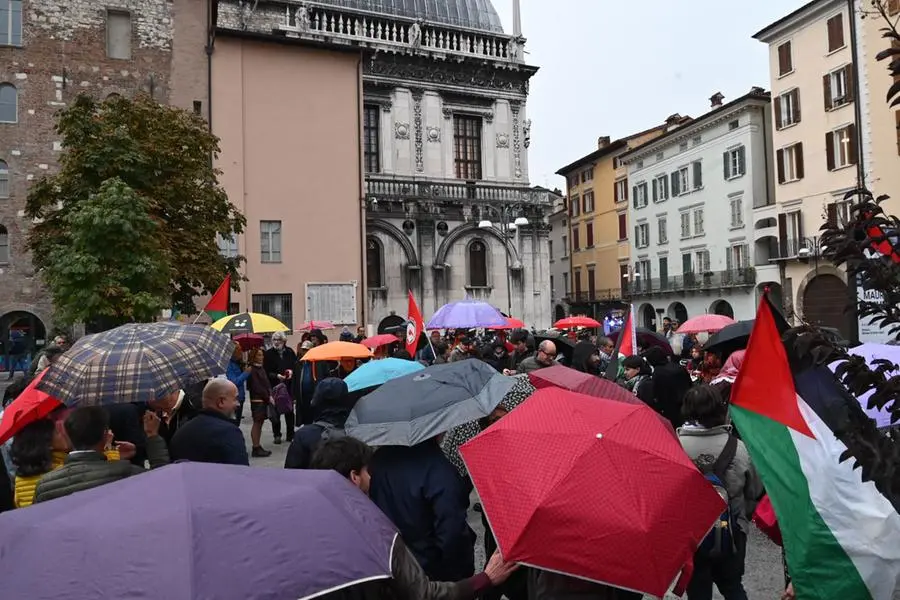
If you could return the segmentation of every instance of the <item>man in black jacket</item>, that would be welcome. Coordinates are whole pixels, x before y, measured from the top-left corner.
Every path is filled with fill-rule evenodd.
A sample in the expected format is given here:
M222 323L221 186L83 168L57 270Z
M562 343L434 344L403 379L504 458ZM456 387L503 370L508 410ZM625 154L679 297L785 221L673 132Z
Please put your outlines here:
M273 389L281 383L285 383L289 393L292 393L291 379L297 359L296 353L286 345L287 338L283 332L275 332L272 336L272 347L265 351L263 366ZM289 443L294 437L295 417L293 411L284 414L287 440ZM274 440L274 444L282 444L281 417L271 419Z
M236 386L227 379L217 378L209 381L203 391L202 403L203 407L197 416L177 430L172 439L170 451L173 460L187 460L195 462L242 465L249 465L249 459L243 434L234 421L234 414L239 405Z
M337 378L326 378L317 384L311 404L311 409L316 415L312 423L299 428L287 452L284 467L290 469L307 469L312 457L322 440L344 436L343 429L346 421L358 396L349 394L346 382Z

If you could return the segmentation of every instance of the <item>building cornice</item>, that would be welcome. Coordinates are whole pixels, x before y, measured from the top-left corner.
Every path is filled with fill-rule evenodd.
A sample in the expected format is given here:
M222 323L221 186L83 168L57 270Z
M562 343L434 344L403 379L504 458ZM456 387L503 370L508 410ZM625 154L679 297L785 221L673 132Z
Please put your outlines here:
M770 43L801 29L822 18L826 13L842 7L847 6L847 0L814 0L767 26L751 37L765 43Z

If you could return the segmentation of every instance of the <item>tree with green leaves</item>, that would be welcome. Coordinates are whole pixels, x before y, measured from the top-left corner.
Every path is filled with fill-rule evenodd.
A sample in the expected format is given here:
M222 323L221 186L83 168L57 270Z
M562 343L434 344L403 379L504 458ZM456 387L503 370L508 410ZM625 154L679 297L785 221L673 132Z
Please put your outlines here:
M58 172L32 185L26 203L26 215L36 221L28 236L28 246L64 321L101 317L105 324L148 319L160 308L173 308L187 314L195 312L194 297L215 290L229 273L237 283L242 257L227 258L220 255L217 238L229 238L243 231L246 220L230 202L218 181L219 172L212 164L219 151L219 142L200 117L177 108L159 104L144 95L132 100L114 96L102 102L83 94L59 114L56 128L64 146ZM105 266L114 264L123 271L116 274ZM134 214L126 214L129 201ZM119 226L126 232L112 232Z

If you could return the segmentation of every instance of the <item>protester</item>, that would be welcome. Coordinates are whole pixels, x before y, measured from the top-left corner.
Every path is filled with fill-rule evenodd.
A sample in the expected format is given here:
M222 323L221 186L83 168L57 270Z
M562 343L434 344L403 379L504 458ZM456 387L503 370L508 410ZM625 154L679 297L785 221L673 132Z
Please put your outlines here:
M699 385L690 389L684 397L683 410L685 425L678 430L679 438L686 452L702 472L722 476L721 481L727 493L729 522L733 519L734 528L727 537L732 542L716 556L705 553L702 547L694 556L694 572L687 589L688 600L708 600L712 598L712 587L714 583L726 600L747 600L747 595L742 583L750 518L764 491L744 444L732 435L731 428L726 422L726 408L717 391L708 385ZM719 466L722 473L715 473Z
M631 391L640 399L646 403L652 404L654 397L652 378L652 370L645 360L641 356L633 355L625 358L622 363L624 374L624 378L620 383L622 386Z
M588 341L581 341L576 344L574 350L572 358L572 368L583 373L594 375L600 375L600 368L601 360L599 350L595 345Z
M155 414L160 424L157 430L159 436L166 445L173 434L179 420L173 418L179 404L180 392L176 391L159 398L152 399L145 403L132 403L108 405L104 407L109 417L109 425L115 439L118 443L127 442L134 445L135 451L130 460L136 466L143 468L149 459L148 439L145 430L145 421L148 413ZM182 400L181 406L190 403ZM189 406L183 409L189 411Z
M294 367L291 381L293 397L295 401L297 414L296 422L302 424L312 423L313 413L310 406L318 382L328 377L328 363L319 361L315 362L301 360L306 353L316 345L310 338L300 343L297 352L298 360Z
M442 581L455 581L471 577L474 573L474 545L476 536L467 523L468 494L461 478L441 450L438 439L432 439L412 447L390 446L381 447L376 453L372 462L371 498L392 521L430 579Z
M87 406L75 409L66 418L64 423L65 431L73 449L66 458L63 466L46 474L38 481L34 496L34 503L44 502L103 485L145 472L144 468L133 465L124 460L110 461L105 454L114 439L109 426L109 416L101 407ZM159 418L153 413L149 412L144 414L144 424L147 440L147 449L152 469L169 463L169 458L165 442L159 435Z
M457 346L450 354L448 362L453 363L462 360L473 358L473 352L475 348L474 341L471 337L465 336L460 339Z
M504 562L498 551L492 554L483 572L455 583L431 581L401 538L397 538L392 554L391 579L371 582L323 596L323 600L380 600L386 597L406 598L410 600L467 600L478 596L505 581L516 570L517 564ZM368 494L370 477L368 472L373 455L372 449L362 442L349 436L325 441L314 455L310 466L314 469L335 470L350 481L364 493Z
M197 416L178 430L172 438L170 453L173 460L187 460L195 462L242 465L249 465L244 436L234 421L234 414L239 405L237 388L229 379L216 378L209 381L203 390L202 403L203 408Z
M449 360L450 349L447 343L442 341L434 345L434 348L436 356L432 364L435 365L443 364L447 364Z
M235 424L239 426L241 424L246 394L246 383L249 378L251 370L250 366L244 363L243 356L243 352L240 345L236 345L231 359L227 367L226 376L237 388L239 405L234 418Z
M264 352L264 366L271 387L274 388L281 383L288 385L292 376L292 371L297 361L297 357L294 351L286 345L287 338L284 332L275 332L272 336L272 347ZM274 443L277 445L282 443L281 415L276 411L271 414L271 421ZM288 442L292 441L295 423L295 418L293 410L284 413L286 436Z
M435 330L430 333L430 343L425 345L418 353L418 360L428 365L434 364L437 354L436 356L437 345L442 343L440 331Z
M57 336L52 345L48 346L40 351L33 357L29 373L29 378L32 378L47 369L60 356L65 352L65 338L61 336Z
M615 353L615 343L608 337L602 336L598 338L597 344L599 351L599 355L600 361L598 367L600 375L605 374ZM614 357L617 362L619 357Z
M251 404L251 414L253 422L251 429L252 457L263 458L270 456L271 452L261 447L261 439L262 427L268 416L269 408L272 403L272 387L264 367L264 360L262 348L254 348L250 353L250 359L251 373L247 383Z
M496 370L502 373L509 363L510 357L504 342L497 340L492 345L489 352L487 352L484 358L484 361L492 366Z
M523 330L515 330L510 336L509 340L513 347L512 352L510 356L509 369L513 371L517 370L522 361L532 354L528 346L529 335L527 331Z
M343 428L357 397L349 395L346 383L340 378L325 378L317 387L311 405L311 410L317 414L312 423L300 427L288 449L285 460L284 467L288 469L306 469L320 442L343 436Z
M643 357L653 370L651 377L653 396L651 406L671 423L675 430L683 424L681 410L683 398L693 383L687 371L679 364L672 362L669 355L659 347L654 346L644 352Z
M549 340L544 340L538 347L537 353L522 360L518 367L518 373L528 373L554 365L557 354L557 348L554 342ZM512 374L511 370L505 374Z

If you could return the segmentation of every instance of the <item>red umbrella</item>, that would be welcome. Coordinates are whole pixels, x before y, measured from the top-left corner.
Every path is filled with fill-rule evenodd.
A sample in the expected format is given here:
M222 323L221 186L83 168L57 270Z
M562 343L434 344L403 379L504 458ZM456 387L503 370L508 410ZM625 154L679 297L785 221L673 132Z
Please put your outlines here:
M661 598L725 508L724 502L648 407L590 397L556 388L540 390L509 414L465 445L460 450L504 559L647 594Z
M585 373L576 370L562 365L557 365L537 370L529 373L529 378L534 386L538 389L553 387L559 388L598 398L645 406L646 404L629 391L609 380ZM677 439L677 435L669 420L654 411L657 416L671 434Z
M520 329L524 329L525 325L523 321L512 317L506 317L506 324L502 326L495 326L489 327L486 329L493 330Z
M359 343L371 349L372 349L398 342L399 340L394 334L380 334L366 339Z
M717 332L737 322L727 316L714 314L704 314L687 320L678 328L677 333L684 334L689 334L707 332Z
M314 329L324 330L333 329L334 327L333 323L326 321L322 321L313 320L304 323L295 331L310 331Z
M253 348L263 346L264 342L264 339L262 335L249 333L235 336L233 339L241 346L242 350L247 351Z
M0 423L0 444L4 443L26 426L43 418L62 405L61 401L36 388L36 384L44 377L45 370L33 379L30 383L20 394L4 411Z
M579 327L596 328L602 326L599 322L592 318L581 316L577 316L573 317L569 317L559 320L552 326L557 329L566 329Z

